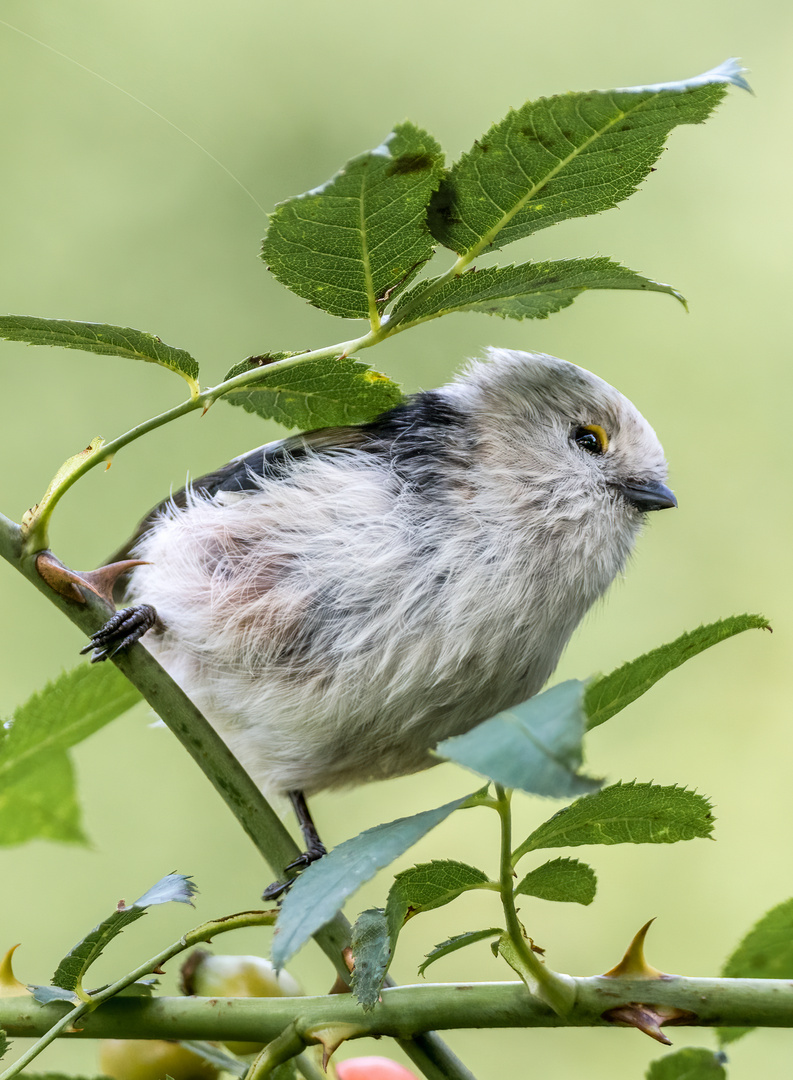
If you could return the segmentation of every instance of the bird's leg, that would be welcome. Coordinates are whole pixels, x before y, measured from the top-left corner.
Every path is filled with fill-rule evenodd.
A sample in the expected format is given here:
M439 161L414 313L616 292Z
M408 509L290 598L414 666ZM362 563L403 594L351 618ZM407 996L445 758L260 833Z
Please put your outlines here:
M294 870L299 872L326 854L326 848L320 839L302 791L292 791L288 793L296 815L306 846L306 851L285 867L286 871ZM278 881L271 884L263 893L263 899L269 900L278 898L287 892L295 877L282 882Z
M91 663L103 661L120 651L125 650L142 638L145 633L159 622L156 610L148 604L123 609L117 612L106 622L102 628L91 636L89 643L81 651L81 655L92 652Z

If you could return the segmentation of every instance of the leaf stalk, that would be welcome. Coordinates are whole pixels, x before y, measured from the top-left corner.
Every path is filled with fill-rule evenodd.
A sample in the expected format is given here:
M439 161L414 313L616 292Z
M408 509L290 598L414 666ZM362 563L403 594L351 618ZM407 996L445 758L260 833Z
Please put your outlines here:
M517 915L513 882L514 876L511 853L511 805L512 791L496 784L499 817L501 825L500 891L507 930L506 935L512 948L499 950L524 981L530 992L544 1001L558 1014L564 1016L570 1011L575 999L575 988L572 980L553 971L540 961L534 952Z

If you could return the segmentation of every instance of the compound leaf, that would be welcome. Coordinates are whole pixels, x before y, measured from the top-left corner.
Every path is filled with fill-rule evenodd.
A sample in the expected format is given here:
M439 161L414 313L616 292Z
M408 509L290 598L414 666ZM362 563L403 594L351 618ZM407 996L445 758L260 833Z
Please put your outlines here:
M382 909L370 909L361 913L352 928L351 946L354 962L352 974L352 991L365 1011L371 1011L377 1003L390 962L392 953L386 918Z
M199 367L197 361L186 351L166 345L159 337L136 329L105 324L40 318L31 316L0 316L0 338L24 342L30 345L57 346L103 355L111 355L154 363L175 372L187 381L192 390L197 390Z
M659 156L669 133L677 125L703 122L725 94L728 83L749 89L735 60L729 60L713 70L685 81L604 91L570 93L529 102L492 127L448 172L432 202L429 224L436 239L459 254L475 257L478 253L510 243L557 222L610 209L634 192Z
M793 979L793 899L788 899L768 911L746 935L723 966L721 975L726 978ZM734 1041L754 1029L750 1027L718 1028L719 1040L723 1044Z
M409 321L435 318L452 312L477 311L515 319L544 318L569 306L584 291L594 289L627 289L668 293L685 305L685 301L681 294L668 285L653 281L605 257L585 258L468 270L436 287L437 278L421 283L402 296L391 315L392 319L402 313Z
M671 843L701 837L709 837L713 829L712 806L705 797L680 787L631 782L617 784L577 800L538 827L517 850L512 858L514 862L531 850L596 844L609 845L624 843Z
M505 786L551 797L568 797L597 789L603 782L578 774L582 761L582 739L584 728L583 700L584 684L570 679L478 725L466 734L443 740L436 748L436 756L454 761Z
M574 902L589 906L596 894L597 880L594 870L586 864L574 859L561 857L547 862L527 874L515 888L515 894L522 894L557 902Z
M269 371L263 366L261 379L230 390L222 399L264 418L271 418L285 426L310 430L318 428L363 423L400 403L403 397L400 388L384 375L370 369L366 364L351 358L328 358L307 361ZM251 362L246 361L227 372L227 379L251 369Z
M433 251L433 240L426 222L428 201L440 182L443 166L443 152L433 137L410 122L399 124L380 146L351 160L344 168L322 186L280 204L271 218L261 254L276 278L294 292L333 315L377 320L380 309L409 283Z
M277 968L281 968L314 933L334 916L348 897L379 870L391 863L464 803L468 795L439 807L374 827L340 844L320 860L310 865L295 881L282 904L273 940L272 959Z
M439 959L474 943L503 935L504 931L500 928L490 928L482 930L467 932L454 936L446 941L435 946L418 969L418 974L423 975L427 967Z
M83 976L110 942L127 927L144 915L148 907L174 901L191 905L196 889L189 876L170 874L164 877L132 904L128 905L121 901L115 911L75 945L59 964L52 978L53 985L68 991L81 991Z
M587 686L584 701L588 729L592 729L609 719L643 694L664 676L697 654L716 644L748 629L770 629L769 623L763 616L746 614L732 617L700 627L621 666L606 676L595 679Z

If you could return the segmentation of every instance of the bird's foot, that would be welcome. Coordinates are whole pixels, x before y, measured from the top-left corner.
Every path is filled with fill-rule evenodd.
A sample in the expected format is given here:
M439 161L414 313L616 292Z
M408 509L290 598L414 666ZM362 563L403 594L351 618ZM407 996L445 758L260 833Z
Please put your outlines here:
M284 881L275 881L265 889L262 895L262 899L267 901L281 899L289 890L299 874L312 863L317 861L326 854L326 847L318 840L310 845L307 850L285 867L286 872L294 870L295 874Z
M81 651L81 655L93 652L91 663L103 661L120 651L125 650L142 638L145 633L157 623L158 617L155 608L145 604L120 610L107 621L102 628L91 636L89 643Z

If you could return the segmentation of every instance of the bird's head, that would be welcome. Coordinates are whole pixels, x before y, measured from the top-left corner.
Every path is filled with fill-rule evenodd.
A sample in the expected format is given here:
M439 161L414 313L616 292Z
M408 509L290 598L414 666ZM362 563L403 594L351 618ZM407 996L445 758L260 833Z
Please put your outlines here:
M474 362L450 389L460 407L472 417L481 449L481 457L491 469L502 470L528 489L540 493L558 507L566 506L576 518L574 507L610 507L638 523L645 512L677 506L675 497L666 485L667 467L661 445L651 426L628 399L599 377L566 361L547 355L491 348L485 361Z

